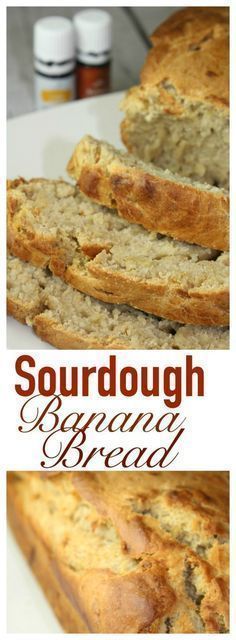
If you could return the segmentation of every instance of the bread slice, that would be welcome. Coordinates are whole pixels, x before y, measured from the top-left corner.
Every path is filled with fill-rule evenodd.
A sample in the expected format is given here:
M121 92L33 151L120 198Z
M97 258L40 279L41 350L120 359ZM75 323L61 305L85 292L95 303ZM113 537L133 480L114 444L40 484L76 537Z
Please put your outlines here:
M127 304L152 314L186 324L227 326L229 321L228 282L228 253L218 255L216 251L178 242L166 237L161 237L147 232L138 225L132 225L121 219L112 211L93 203L79 192L77 188L62 181L50 181L38 179L27 182L21 179L10 183L8 191L8 243L10 252L24 260L28 260L36 266L48 266L53 273L71 284L76 288L105 302L113 302L117 304Z
M83 193L101 204L111 208L116 207L120 216L131 222L139 223L146 229L170 236L178 240L185 241L220 250L227 250L229 246L229 198L226 190L197 182L143 162L128 154L117 149L105 142L98 141L90 136L85 136L76 147L67 168L70 176L75 179Z
M123 100L122 109L126 114L121 126L122 139L128 150L146 162L153 162L160 167L190 178L228 189L229 183L229 7L188 7L174 14L155 30L152 39L153 47L148 54L141 74L140 85L130 89Z
M56 473L18 472L8 473L8 516L16 537L62 624L65 631L72 633L205 633L227 633L229 600L228 591L228 480L226 472L79 472Z
M227 329L223 329L187 326L181 326L176 323L161 319L121 306L105 304L77 291L60 279L53 276L46 270L32 265L12 256L8 256L8 289L7 293L8 313L20 321L33 327L39 337L58 348L67 349L217 349L228 349L229 333Z

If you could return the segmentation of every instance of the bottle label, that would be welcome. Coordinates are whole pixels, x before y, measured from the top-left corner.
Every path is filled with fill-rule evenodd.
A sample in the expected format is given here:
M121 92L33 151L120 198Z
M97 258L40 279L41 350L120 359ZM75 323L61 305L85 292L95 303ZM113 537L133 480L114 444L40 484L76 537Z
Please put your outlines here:
M68 76L59 78L52 78L36 74L35 75L35 93L36 105L38 109L49 107L57 104L69 101L75 99L75 79L74 73Z
M84 98L104 94L110 91L110 64L108 63L107 65L103 65L99 67L92 67L78 64L76 74L77 94L77 98Z
M72 92L70 89L52 89L48 90L42 90L41 93L41 97L42 101L47 102L61 102L68 101L72 100L73 97Z

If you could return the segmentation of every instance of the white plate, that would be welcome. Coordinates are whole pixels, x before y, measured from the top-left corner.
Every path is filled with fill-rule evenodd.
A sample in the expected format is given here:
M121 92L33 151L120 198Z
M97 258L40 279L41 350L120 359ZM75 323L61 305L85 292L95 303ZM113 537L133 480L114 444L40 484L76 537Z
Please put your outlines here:
M74 102L51 109L41 111L10 120L8 124L8 159L7 168L8 178L12 179L21 176L27 179L34 177L56 178L61 177L68 179L65 168L75 145L84 134L90 134L100 139L104 139L118 147L122 146L120 141L119 128L121 120L123 116L119 109L119 104L123 96L123 91L107 95ZM48 343L40 341L30 328L22 325L12 318L8 318L7 345L8 349L53 349Z

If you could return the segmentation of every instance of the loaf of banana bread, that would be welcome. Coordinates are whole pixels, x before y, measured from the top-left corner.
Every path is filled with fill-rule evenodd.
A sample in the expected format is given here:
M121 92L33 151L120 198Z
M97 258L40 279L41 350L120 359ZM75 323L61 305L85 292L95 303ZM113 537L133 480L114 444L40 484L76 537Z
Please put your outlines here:
M142 70L139 85L131 88L127 93L122 105L125 115L121 128L122 139L128 150L146 162L152 162L158 166L202 182L227 188L229 183L229 7L196 7L187 7L176 12L155 30L151 38L153 46L149 52Z
M16 472L8 474L8 515L14 533L66 632L75 633L223 633L228 631L228 478L226 472L164 472Z

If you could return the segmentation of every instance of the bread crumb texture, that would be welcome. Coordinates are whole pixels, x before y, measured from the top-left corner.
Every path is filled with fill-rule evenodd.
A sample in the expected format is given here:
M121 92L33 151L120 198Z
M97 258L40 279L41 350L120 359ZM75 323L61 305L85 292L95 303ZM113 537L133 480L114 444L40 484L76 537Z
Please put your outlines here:
M114 211L92 202L75 187L62 181L36 180L29 181L19 180L10 183L8 191L8 244L10 252L21 259L29 261L35 266L48 267L53 274L60 277L75 288L102 301L128 305L154 315L185 324L213 326L227 326L229 322L228 261L228 253L205 248L199 246L176 241L170 238L146 231L140 225L132 224L117 216Z
M182 326L177 323L154 317L127 307L99 302L93 298L76 290L46 270L32 265L12 256L8 256L7 282L8 286L8 310L11 315L33 327L39 336L60 348L96 348L105 349L109 348L132 349L183 349L187 348L218 349L228 349L228 329L223 329L188 326Z
M126 114L121 126L122 139L129 151L146 161L197 180L228 189L229 179L229 12L227 7L190 7L177 12L155 30L151 39L153 46L148 54L142 71L139 85L130 89L123 100L122 109Z
M77 182L79 187L87 196L108 207L116 207L120 215L129 221L138 223L148 230L168 235L178 240L199 244L203 246L221 250L229 250L229 197L226 190L173 173L168 169L157 168L153 164L144 162L131 155L117 149L106 142L97 140L90 136L85 136L77 145L68 166L68 172Z

